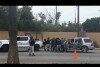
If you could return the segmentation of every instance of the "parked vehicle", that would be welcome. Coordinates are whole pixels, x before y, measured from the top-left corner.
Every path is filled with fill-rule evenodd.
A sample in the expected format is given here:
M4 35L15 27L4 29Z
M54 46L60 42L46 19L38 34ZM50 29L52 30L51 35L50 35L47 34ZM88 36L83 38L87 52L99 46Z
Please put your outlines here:
M28 36L17 36L17 39L18 51L28 51L29 49L29 45L30 47L29 43L30 37ZM4 52L8 51L9 47L9 40L0 40L0 50ZM36 43L34 47L35 50L39 50L39 49L42 44L43 43L38 42L37 40ZM38 49L37 47L38 45Z
M67 50L75 49L80 50L83 52L88 52L88 50L93 50L94 48L94 44L92 40L88 37L76 37L72 39L68 39L67 46Z
M35 46L34 50L37 51L38 51L40 50L38 49L43 47L43 42L38 39L35 39L35 41L36 41L34 46Z

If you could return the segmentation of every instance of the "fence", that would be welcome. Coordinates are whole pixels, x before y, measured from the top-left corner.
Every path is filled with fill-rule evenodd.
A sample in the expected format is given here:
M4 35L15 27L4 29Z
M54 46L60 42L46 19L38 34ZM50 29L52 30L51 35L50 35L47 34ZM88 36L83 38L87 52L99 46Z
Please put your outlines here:
M56 37L63 38L67 39L72 38L76 36L77 36L77 32L42 32L41 34L39 33L36 34L35 32L26 32L28 33L32 33L30 34L34 37L32 38L37 38L41 40L42 40L49 37L51 38ZM87 32L86 35L92 39L92 40L97 42L99 45L100 47L100 32L96 33L97 32ZM9 36L8 31L0 31L0 40L3 39L9 39ZM25 32L23 31L18 31L18 35L25 35Z

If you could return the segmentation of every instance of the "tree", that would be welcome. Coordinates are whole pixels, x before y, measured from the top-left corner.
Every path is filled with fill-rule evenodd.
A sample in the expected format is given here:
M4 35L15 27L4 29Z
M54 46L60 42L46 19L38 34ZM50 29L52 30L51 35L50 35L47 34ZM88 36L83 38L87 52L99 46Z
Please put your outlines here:
M39 14L38 14L41 19L41 20L43 23L46 19L45 13L44 15L41 11Z
M59 25L59 21L61 14L61 12L57 12L57 15L55 11L56 10L51 10L49 13L46 9L47 13L47 19L50 23L52 21L53 24L53 21L56 25L58 23ZM57 23L56 21L57 19Z
M0 6L0 30L4 31L5 29L6 31L8 26L7 21L7 17L8 13L7 10L8 10L7 6Z
M19 31L23 31L24 29L24 23L22 19L19 19L22 17L20 17L22 12L22 8L17 8L17 19L18 23L17 21L18 25L18 29Z
M61 27L61 31L64 32L68 31L67 30L67 28L66 24L67 26L66 22L64 23L62 23Z
M21 8L17 8L17 19L18 23L17 21L18 25L18 30L23 31L33 31L39 34L44 31L57 32L76 32L77 30L77 24L70 22L67 23L69 24L64 23L61 25L59 21L61 14L61 12L57 12L57 14L56 16L55 10L51 10L49 13L48 11L45 13L41 12L37 14L39 16L40 20L39 21L38 17L35 17L33 16L31 11L32 7L30 6L24 6ZM0 30L8 30L8 24L5 22L7 22L6 18L7 19L8 11L7 13L8 8L5 6L0 6ZM95 25L96 28L95 27L96 31L97 31L97 29L96 29L98 27L98 31L100 26L99 22L97 27ZM87 28L87 25L84 25L86 26L82 26L85 28ZM56 18L57 16L57 23L55 23ZM99 21L95 21L98 22L100 21L100 20L97 20ZM90 26L91 30L94 30L91 28Z
M56 25L58 23L61 15L61 12L57 12L57 16L56 14L57 20Z
M30 29L30 24L34 18L32 14L31 9L33 7L29 6L24 6L21 8L21 12L20 19L23 23L25 25L23 26L25 31L30 31L30 30L29 27Z
M77 30L77 24L75 23L73 23L69 21L68 23L67 30L66 28L67 32L76 32ZM80 25L81 27L81 24Z
M10 39L9 43L9 47L8 56L7 63L10 64L19 64L19 58L18 54L17 41L17 21L16 10L16 6L9 6L8 14L9 13L8 17L9 19L8 18L9 23L7 24L9 24L8 28L9 32L8 30L9 34L9 41Z
M100 32L100 17L96 17L96 18L87 19L82 25L85 31L90 32Z
M34 20L31 24L32 32L33 30L36 34L36 38L37 40L37 35L40 34L41 34L41 38L43 39L43 34L42 33L44 29L45 25L45 23L44 22L40 20L41 21Z

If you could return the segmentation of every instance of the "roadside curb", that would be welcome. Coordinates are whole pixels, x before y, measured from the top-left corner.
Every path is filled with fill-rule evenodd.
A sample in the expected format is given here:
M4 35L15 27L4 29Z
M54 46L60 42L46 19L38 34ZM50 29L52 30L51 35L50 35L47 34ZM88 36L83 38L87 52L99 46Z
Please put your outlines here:
M100 50L100 48L95 48L95 50Z

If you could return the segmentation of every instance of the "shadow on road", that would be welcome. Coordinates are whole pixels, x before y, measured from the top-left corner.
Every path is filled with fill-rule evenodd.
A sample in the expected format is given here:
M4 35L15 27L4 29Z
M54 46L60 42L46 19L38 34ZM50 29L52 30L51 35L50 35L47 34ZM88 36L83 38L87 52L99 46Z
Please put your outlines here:
M65 52L56 52L57 53L74 53L74 50L69 50ZM37 52L46 52L50 53L51 51L48 51L40 50L38 51L34 51ZM79 50L75 51L78 53L84 53ZM86 53L96 53L93 51L89 51ZM6 52L0 51L0 53L9 53L7 52ZM27 51L17 51L20 52L29 52ZM53 53L55 53L55 52L51 52Z
M67 51L67 53L74 53L74 51ZM94 53L96 52L89 51L86 53ZM78 51L75 52L79 53L83 53L84 52Z

